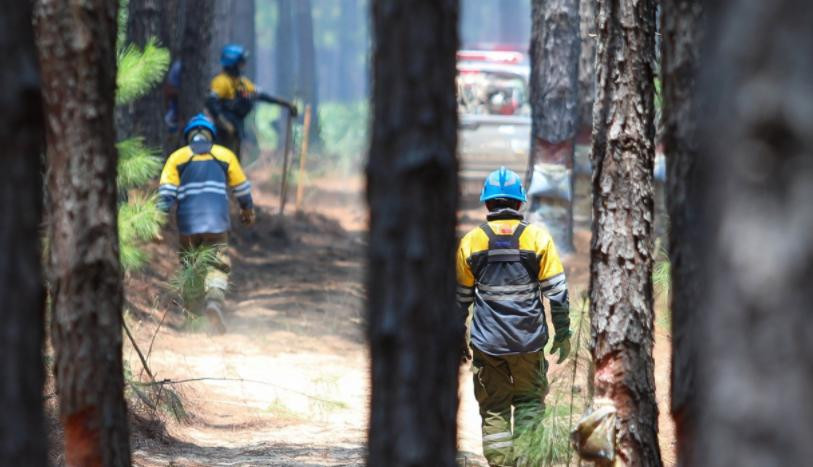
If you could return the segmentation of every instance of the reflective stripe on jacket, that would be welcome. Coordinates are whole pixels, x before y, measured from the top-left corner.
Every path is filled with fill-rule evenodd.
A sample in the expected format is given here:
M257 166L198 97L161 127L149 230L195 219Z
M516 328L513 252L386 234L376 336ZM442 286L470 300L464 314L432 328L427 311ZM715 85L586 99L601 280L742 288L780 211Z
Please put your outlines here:
M179 232L184 235L227 232L230 228L228 193L228 188L232 189L241 207L246 208L252 207L251 187L234 153L225 147L214 145L208 154L195 154L189 146L182 147L169 156L162 172L159 190L161 208L168 211L174 203L178 203L177 216Z
M471 231L461 239L456 259L458 288L458 302L463 308L474 302L474 314L471 333L472 345L484 352L493 355L504 355L539 351L549 338L540 292L556 303L567 301L567 287L562 264L549 233L541 226L524 224L517 217L490 221ZM555 309L566 314L567 307Z

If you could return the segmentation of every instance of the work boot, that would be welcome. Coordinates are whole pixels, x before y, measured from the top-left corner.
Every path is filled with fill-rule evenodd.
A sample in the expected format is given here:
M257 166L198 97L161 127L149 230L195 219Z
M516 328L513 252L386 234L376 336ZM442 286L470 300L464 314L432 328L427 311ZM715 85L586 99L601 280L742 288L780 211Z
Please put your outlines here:
M219 335L225 334L226 330L223 312L223 306L221 302L214 300L207 300L204 312L212 328L214 334Z

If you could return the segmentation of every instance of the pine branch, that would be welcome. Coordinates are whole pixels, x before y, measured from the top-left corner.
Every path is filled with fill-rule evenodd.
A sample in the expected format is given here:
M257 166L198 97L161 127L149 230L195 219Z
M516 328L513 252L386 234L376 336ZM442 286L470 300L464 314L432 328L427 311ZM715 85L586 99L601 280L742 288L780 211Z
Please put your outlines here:
M137 187L143 185L147 182L155 177L161 170L161 161L159 157L158 151L145 145L143 137L134 137L123 140L117 143L118 159L118 166L117 183L119 188L125 190Z
M157 46L155 39L150 37L143 50L132 44L126 46L118 55L118 66L116 103L120 105L129 103L141 97L150 91L155 85L161 81L169 66L170 56L168 49Z

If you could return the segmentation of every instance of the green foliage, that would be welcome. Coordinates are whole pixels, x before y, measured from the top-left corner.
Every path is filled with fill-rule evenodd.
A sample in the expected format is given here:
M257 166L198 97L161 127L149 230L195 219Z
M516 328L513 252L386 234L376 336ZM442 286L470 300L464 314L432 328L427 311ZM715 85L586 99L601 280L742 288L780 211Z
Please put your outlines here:
M155 85L161 81L169 66L170 56L168 49L157 46L155 39L151 37L142 51L131 43L119 51L117 59L118 63L117 84L116 103L120 105L129 103L148 93Z
M129 0L119 0L119 8L117 22L117 43L116 41L117 50L121 50L126 40L127 30L127 26L129 15Z
M139 243L148 241L158 236L161 226L165 221L166 216L157 206L157 195L146 196L136 193L128 201L120 206L118 212L118 222L121 263L125 271L133 271L144 265L148 258L146 253L139 247Z
M181 252L181 262L182 266L170 282L171 287L183 298L187 305L191 302L204 296L205 291L204 289L206 272L210 267L218 262L218 252L219 246L206 245Z
M585 370L592 363L589 349L590 327L588 312L589 302L585 294L580 304L571 306L572 354L564 365L554 371L548 370L549 392L545 399L544 411L538 403L524 406L524 418L515 419L514 451L518 459L518 466L527 467L563 465L569 462L574 455L570 442L570 434L577 417L581 415L590 403L583 395L586 391L577 384L579 376L584 376ZM544 355L548 355L552 341L550 339Z
M516 419L515 424L515 431L514 448L519 457L517 465L525 467L538 466L551 466L567 463L572 454L569 441L570 429L570 423L569 419L570 407L562 393L558 391L550 394L549 399L553 396L552 404L545 407L543 411L538 408L525 406L525 410L517 409L517 413L524 412L530 414L524 419Z
M671 263L665 250L661 249L659 253L656 257L656 261L653 270L652 278L653 280L653 285L657 293L668 297L671 291Z
M118 167L117 182L119 189L126 190L144 185L158 175L162 167L161 161L157 150L144 146L144 139L141 137L134 137L123 140L117 143L118 159Z
M357 168L362 162L367 150L369 126L369 106L366 100L351 103L327 102L322 104L319 109L321 132L326 160L321 161L325 163L330 161L338 168L348 170Z

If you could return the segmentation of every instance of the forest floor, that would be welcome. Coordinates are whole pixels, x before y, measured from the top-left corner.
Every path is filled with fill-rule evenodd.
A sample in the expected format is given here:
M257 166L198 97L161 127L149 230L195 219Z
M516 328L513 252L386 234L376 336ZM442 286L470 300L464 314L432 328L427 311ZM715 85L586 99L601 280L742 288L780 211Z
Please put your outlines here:
M177 268L174 233L167 231L163 243L151 246L154 260L149 270L128 279L127 322L157 381L205 378L166 386L180 395L187 417L181 422L166 409L153 410L130 397L138 412L133 446L135 466L273 465L278 466L311 466L364 465L369 391L369 366L364 334L364 277L366 213L361 180L316 180L308 191L305 214L286 213L284 220L268 213L276 212L278 199L264 190L254 194L259 207L258 222L253 228L237 226L231 238L232 273L227 316L228 333L221 336L210 335L204 320L185 317L166 282ZM468 367L461 369L460 451L470 465L484 465L480 444L480 421ZM668 416L669 348L668 327L658 326L655 355L659 405L661 409L661 442L666 465L674 465L673 432ZM577 252L565 258L574 298L586 289L589 275L589 232L580 232L576 239ZM132 344L125 342L124 357L130 379L148 381ZM479 222L480 212L469 210L461 213L461 225ZM158 418L159 423L143 421Z

